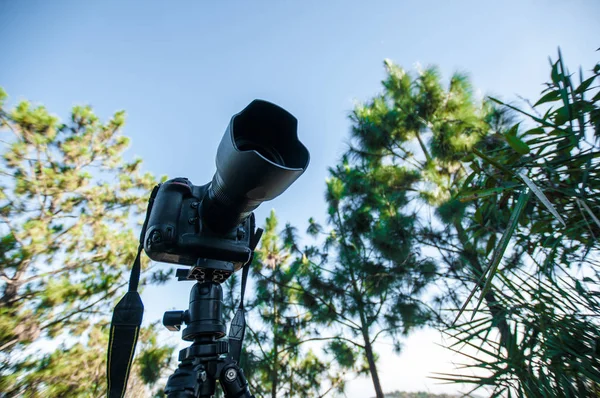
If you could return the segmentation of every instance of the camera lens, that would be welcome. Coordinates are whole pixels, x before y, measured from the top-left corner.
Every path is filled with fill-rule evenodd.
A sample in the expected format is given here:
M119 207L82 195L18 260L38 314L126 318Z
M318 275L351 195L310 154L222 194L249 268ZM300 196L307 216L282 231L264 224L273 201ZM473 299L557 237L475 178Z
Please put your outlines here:
M202 223L214 232L223 233L230 231L246 219L262 202L273 199L285 191L305 170L309 162L309 154L307 149L297 138L297 119L284 109L267 101L255 100L239 113L233 117L219 145L216 158L217 170L203 200L201 212Z
M280 153L272 146L266 146L259 143L243 139L237 139L236 144L238 150L243 151L250 151L254 150L268 160L272 162L281 166L285 166L284 160Z

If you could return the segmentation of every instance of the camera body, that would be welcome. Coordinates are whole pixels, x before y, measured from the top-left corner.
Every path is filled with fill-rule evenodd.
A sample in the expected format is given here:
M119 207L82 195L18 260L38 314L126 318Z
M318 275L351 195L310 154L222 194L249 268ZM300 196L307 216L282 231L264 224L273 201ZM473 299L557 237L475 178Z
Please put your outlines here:
M198 261L217 260L232 263L233 267L232 272L236 271L249 260L251 255L250 242L252 230L253 217L248 217L237 226L226 233L216 233L203 221L200 214L203 202L207 195L210 184L199 186L193 184L186 178L175 178L162 183L159 187L151 209L144 239L144 248L148 256L154 261L171 263L190 266L198 266Z
M256 231L253 211L263 202L273 199L283 193L305 170L309 162L309 152L297 137L297 119L283 108L263 100L254 100L240 112L233 116L220 142L215 160L216 170L211 181L207 185L196 186L186 178L175 178L160 184L153 200L144 235L144 248L148 256L154 261L178 264L192 267L183 279L193 279L220 283L249 261L260 234Z

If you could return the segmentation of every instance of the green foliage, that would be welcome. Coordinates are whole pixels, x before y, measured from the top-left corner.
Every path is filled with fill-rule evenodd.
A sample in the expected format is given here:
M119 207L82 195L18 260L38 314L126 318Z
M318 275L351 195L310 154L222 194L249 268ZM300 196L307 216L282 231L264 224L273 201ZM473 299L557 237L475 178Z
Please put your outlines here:
M351 146L338 165L330 170L326 194L329 210L331 231L324 231L326 238L322 248L308 247L301 253L300 282L307 294L304 299L315 315L316 320L326 325L339 327L345 342L359 350L364 358L364 364L356 363L356 370L371 373L377 397L383 396L376 368L376 353L372 345L383 336L391 337L399 351L402 336L432 320L432 312L420 300L420 296L439 271L436 262L420 254L420 246L433 242L434 248L441 232L422 225L419 214L422 206L435 210L447 228L462 221L468 205L455 198L467 173L461 161L490 130L485 120L487 112L483 104L476 104L468 78L460 73L452 76L448 85L444 88L438 69L431 67L412 75L386 59L387 76L383 83L384 91L366 103L357 106L351 114L352 130ZM338 360L346 363L351 358L333 345L332 351L338 350ZM309 233L320 231L310 222ZM458 260L451 255L446 257L453 265Z
M434 394L426 392L409 392L393 391L395 392L386 393L384 398L465 398L472 397L469 395L463 395L441 394Z
M540 283L557 283L558 272L576 264L589 263L597 252L600 223L598 219L598 160L599 122L597 77L600 67L594 67L594 76L584 79L582 72L576 87L560 58L552 64L551 80L537 106L545 106L544 114L530 113L492 99L479 104L473 99L468 81L464 76L453 76L446 91L435 68L427 68L414 77L387 60L388 78L383 82L384 92L353 112L353 139L351 148L339 166L332 171L329 192L331 219L339 218L349 238L341 242L340 253L348 253L341 260L348 265L360 258L361 250L407 266L405 253L411 253L415 264L431 261L421 254L434 248L438 265L433 273L445 275L440 284L446 285L446 294L433 301L439 309L448 302L469 311L472 321L455 326L460 343L479 348L484 342L495 361L478 360L478 366L491 371L492 377L460 379L523 394L537 396L531 386L547 385L546 395L588 396L596 384L596 358L591 347L595 347L594 317L581 320L581 308L586 308L594 315L595 306L580 282L560 283L549 293L539 294ZM588 301L585 307L545 316L524 310L541 300L549 309L574 293ZM526 338L531 328L549 333L543 341L534 344ZM514 283L515 274L524 280L538 278L537 290L524 283ZM438 312L442 325L457 316L457 312ZM394 175L414 176L403 184L391 183ZM516 123L515 114L527 116L528 123ZM377 170L394 169L379 180ZM528 255L535 265L533 273L524 257ZM475 309L469 309L470 298L477 295ZM356 236L367 237L368 246L357 240ZM493 339L492 329L499 331L498 341ZM401 316L410 320L411 312ZM558 341L568 344L560 349ZM370 262L362 260L366 270Z
M507 226L493 255L490 264L481 276L480 281L483 281L483 278L486 277L482 290L480 294L480 298L472 314L472 319L475 315L477 310L490 290L493 278L500 264L500 262L508 246L511 237L514 232L520 217L521 213L525 207L529 199L529 192L527 191L521 193L513 210ZM474 293L478 290L476 286L471 293L458 313L455 322L461 315L465 309ZM488 254L491 248L487 246L493 246L495 239L491 239L486 246L486 254Z
M467 350L477 350L486 356L471 357L471 364L466 370L473 368L486 371L486 375L482 377L461 375L440 375L439 379L490 387L494 394L504 396L510 393L531 397L552 396L562 397L575 396L596 396L599 390L600 376L600 353L597 348L600 337L597 320L600 308L596 292L599 284L598 273L584 282L568 276L545 280L522 270L504 272L496 283L497 296L503 307L514 309L506 315L512 331L512 338L504 347L490 337L490 332L495 326L495 318L487 311L483 311L477 320L454 326L448 333L455 341L451 349L464 355Z
M326 238L322 249L306 248L302 254L304 275L300 279L303 289L315 293L305 300L315 313L315 319L328 326L336 325L365 357L365 365L357 364L356 368L370 372L377 396L384 397L376 370L376 354L372 344L382 335L390 336L399 350L401 337L415 328L432 322L444 324L449 321L447 314L425 305L419 298L429 284L441 275L440 287L445 287L445 293L434 300L434 307L440 308L449 301L459 307L460 295L483 283L486 267L499 238L509 226L510 208L517 202L513 192L519 185L509 182L499 187L490 183L484 187L489 191L468 193L464 188L483 167L472 153L478 148L516 147L525 152L517 129L508 129L512 116L488 101L476 101L468 78L462 74L454 74L445 86L437 69L432 66L412 75L386 59L387 76L383 82L383 92L364 104L357 106L351 114L352 138L350 147L337 166L330 170L326 195L329 206L331 232L324 232ZM482 295L484 305L498 317L496 324L505 343L510 336L500 304L493 293ZM498 202L481 205L470 200L483 194L494 198L499 191L504 195ZM520 253L516 252L510 263L513 268L521 265Z
M141 330L139 340L141 344L141 349L136 358L135 369L140 377L142 382L147 385L155 385L163 375L163 371L168 367L171 361L174 347L160 345L157 340L157 328L163 326L156 323L149 327Z
M598 333L600 309L597 295L600 275L597 271L598 263L600 224L597 211L600 207L600 174L599 93L597 84L600 66L593 67L592 77L584 78L580 69L579 85L575 85L573 75L569 73L559 52L558 60L551 63L550 81L532 110L528 111L496 101L508 108L525 116L530 123L529 129L520 135L517 143L508 141L509 146L474 152L484 161L471 160L474 172L466 186L468 198L475 201L475 206L488 209L498 206L509 193L502 189L491 192L490 186L509 186L513 189L532 191L528 206L512 210L511 219L518 219L518 227L507 229L503 238L511 240L513 251L529 257L530 265L525 268L513 268L509 259L504 267L489 272L487 288L496 296L502 311L502 320L511 332L499 343L490 337L491 329L498 326L500 314L485 308L471 321L453 326L449 331L457 340L455 350L462 345L484 351L489 359L474 358L473 368L487 370L485 377L445 375L444 380L473 383L491 387L495 394L517 394L521 396L597 396L600 389L600 353L597 348L600 337ZM482 216L476 223L481 224L486 219ZM516 123L509 131L517 132ZM495 265L500 259L494 255Z
M137 249L137 237L133 230L134 224L145 211L148 191L155 185L155 177L140 172L141 160L126 162L121 157L129 142L120 132L124 124L124 112L118 112L106 122L101 122L89 106L74 106L68 123L63 123L44 108L22 101L10 110L4 107L6 93L0 89L0 132L4 135L0 167L0 389L9 396L86 396L103 395L105 387L106 318L114 303L113 299L121 294ZM155 382L170 353L170 348L157 345L154 328L145 330L140 340L144 348L130 385L142 395L145 388L138 375L149 385ZM149 274L148 263L143 261L144 270Z
M327 351L333 355L338 363L343 367L349 369L353 368L357 360L357 352L349 344L342 340L334 340L329 342L327 346Z
M463 218L466 206L465 203L457 198L452 198L447 201L441 204L436 210L436 215L446 224L451 224L456 221L459 221Z
M103 322L87 329L86 339L72 344L61 344L56 350L40 356L30 356L13 369L13 373L3 376L0 380L0 390L11 396L21 396L30 398L45 397L98 397L106 395L106 358L105 351L108 344L108 333L109 325ZM156 330L153 326L142 329L138 343L140 359L135 360L128 385L127 396L143 398L149 395L148 387L156 383L159 373L169 362L172 352L172 347L160 347L156 341ZM26 386L26 390L20 392L20 386Z
M248 304L248 323L242 364L250 384L252 393L259 397L322 397L333 391L344 391L344 366L336 367L331 361L316 355L313 347L309 348L307 343L319 340L311 311L307 306L306 297L295 281L295 276L298 268L303 266L302 261L292 261L291 249L294 245L294 232L287 229L280 235L277 230L278 222L273 210L266 220L260 246L256 251L250 274L255 286L254 296ZM236 298L231 293L227 301L228 307L234 310ZM229 281L230 292L236 287L238 278L234 275ZM311 226L317 234L320 228L314 221Z
M596 66L592 77L585 80L580 72L580 85L576 88L570 75L564 68L561 57L552 66L552 82L546 84L545 94L536 104L560 104L547 108L543 117L536 116L511 106L507 106L529 118L537 124L523 134L524 144L531 148L532 156L517 156L508 148L495 152L487 161L491 166L484 167L490 174L485 176L480 171L470 184L479 188L490 181L500 184L510 183L518 187L531 187L539 200L529 207L522 224L532 226L532 234L528 235L529 253L533 254L536 248L546 248L555 234L561 235L569 245L557 249L555 256L563 257L566 262L578 261L581 249L589 253L592 248L597 248L600 224L594 210L600 206L600 200L597 194L600 174L598 143L600 139L599 126L600 117L598 87L591 85L598 79L600 68ZM507 172L499 174L497 164ZM559 115L569 114L566 119ZM559 209L560 217L557 213L554 209ZM569 221L564 223L561 219Z

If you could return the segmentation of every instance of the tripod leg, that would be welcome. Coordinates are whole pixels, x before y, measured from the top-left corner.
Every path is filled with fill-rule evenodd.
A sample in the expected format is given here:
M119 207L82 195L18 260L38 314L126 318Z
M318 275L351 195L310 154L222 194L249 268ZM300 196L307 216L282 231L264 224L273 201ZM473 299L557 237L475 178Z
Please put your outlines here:
M256 398L249 392L247 381L243 373L243 370L234 363L225 366L222 370L219 379L226 398Z
M215 381L207 377L207 374L204 367L200 362L194 365L194 361L182 361L177 369L169 378L165 389L165 393L168 398L208 398L214 396L215 386Z
M195 391L196 378L196 374L193 363L192 361L183 361L171 376L170 376L166 385L165 392L168 398L195 398L194 389Z

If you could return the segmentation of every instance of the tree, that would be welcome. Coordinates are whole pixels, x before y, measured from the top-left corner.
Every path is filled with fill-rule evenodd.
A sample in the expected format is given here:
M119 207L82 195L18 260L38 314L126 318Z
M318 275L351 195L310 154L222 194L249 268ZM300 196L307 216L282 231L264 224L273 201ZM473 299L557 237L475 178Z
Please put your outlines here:
M125 122L125 112L117 112L107 123L102 123L89 106L74 106L68 123L62 123L42 106L34 106L23 100L12 111L4 108L5 92L0 89L0 129L5 135L0 174L0 389L8 396L99 396L105 394L106 320L116 297L121 294L137 250L138 238L132 227L145 211L148 193L155 183L154 176L140 173L141 159L126 163L121 156L130 141L119 133ZM143 349L137 364L142 381L149 385L156 381L162 368L168 361L171 349L159 346L153 327L142 332ZM160 282L166 278L161 271L150 275L145 261L146 282Z
M299 301L299 288L294 281L296 272L300 264L293 261L289 245L280 238L277 228L278 221L273 210L265 221L265 226L260 245L256 251L250 274L254 285L254 296L248 300L248 324L242 363L251 387L252 393L259 397L324 397L334 390L342 391L344 386L343 380L344 368L336 369L331 362L315 354L313 350L305 348L307 342L314 341L314 324L311 328L311 314ZM229 308L236 308L236 298L231 292L227 299ZM238 276L234 275L229 282L230 292L235 291Z
M415 79L387 60L388 77L383 84L386 91L366 104L357 106L352 115L352 144L339 165L331 169L327 189L331 230L325 244L324 253L335 247L336 258L311 268L305 286L320 292L319 297L328 297L315 305L323 311L323 320L341 325L350 332L351 344L363 351L378 398L384 396L377 373L373 342L387 333L400 348L398 337L429 320L432 313L419 301L419 296L438 272L435 262L420 253L427 236L431 235L431 227L420 224L423 207L435 208L449 199L451 190L464 173L458 161L465 150L479 140L486 130L482 112L471 99L470 86L464 76L454 75L447 93L441 86L438 72L432 68L424 71Z
M600 246L600 222L597 211L600 207L600 95L597 84L600 73L600 64L595 65L590 76L586 78L580 68L578 86L565 66L559 50L558 60L551 62L550 80L540 98L530 111L496 101L526 118L522 123L513 125L502 137L503 144L491 150L476 150L470 165L474 171L462 195L477 202L485 220L495 206L509 197L524 199L517 202L501 242L511 241L515 251L528 255L528 267L516 269L499 266L505 247L498 243L483 289L495 293L506 309L506 318L514 336L504 352L488 334L495 321L488 311L480 311L476 319L454 326L449 332L457 337L458 343L484 350L489 358L478 358L472 366L488 371L484 377L448 377L453 380L492 386L496 394L516 393L522 396L597 396L600 390L600 353L598 349L600 305L597 292L600 276L597 269Z
M377 354L373 345L384 336L392 337L396 351L400 351L400 337L407 334L412 328L425 324L429 318L428 310L418 300L419 295L435 273L435 265L427 260L421 261L415 256L414 241L407 232L411 227L415 217L397 212L393 205L406 200L406 193L399 189L387 195L376 183L382 181L400 188L414 177L408 172L384 167L371 173L353 170L345 160L343 165L331 170L331 177L327 184L327 200L329 208L331 230L327 234L323 248L309 247L304 250L299 261L305 265L299 274L299 282L305 292L302 298L313 314L316 322L338 329L338 337L329 344L329 349L343 363L355 361L355 353L362 353L363 361L358 367L358 373L370 373L377 397L384 397L376 366ZM323 228L312 221L308 233L318 234ZM334 250L336 255L328 256Z
M444 326L468 309L472 316L470 321L455 324L449 333L458 340L456 347L471 346L489 355L491 359L478 359L473 368L489 370L484 376L465 376L459 381L493 386L496 394L515 392L528 395L588 396L598 390L597 321L597 272L578 280L568 269L573 264L597 264L595 257L599 223L594 209L598 208L598 93L594 85L599 69L596 65L593 77L584 79L581 72L579 87L573 84L560 58L552 64L551 82L537 106L558 101L560 105L541 114L532 115L513 106L499 107L491 100L475 101L466 76L454 75L445 91L435 68L427 68L414 77L388 61L383 93L354 110L351 148L335 171L342 183L333 180L328 190L342 192L357 202L352 215L377 214L390 205L400 215L416 209L415 222L405 230L417 244L413 253L438 259L440 282L446 285L445 292L434 301L438 309L450 299L456 308L437 318ZM524 133L519 133L519 124L514 124L515 113L523 113L536 123ZM373 250L385 255L387 247L379 248L376 239L370 237ZM406 192L407 198L389 200L399 188ZM397 184L393 173L413 176ZM346 182L353 179L362 183L358 188ZM393 170L384 175L378 179L378 170ZM368 200L372 192L377 192L373 200ZM499 332L497 341L493 329Z
M486 250L490 237L503 229L510 214L501 210L481 228L468 215L479 210L473 204L459 202L456 197L469 173L462 160L476 143L495 144L492 127L504 128L509 117L487 103L474 99L468 78L461 74L454 74L444 89L438 69L431 67L412 75L386 59L387 76L383 83L384 91L365 104L358 105L351 114L352 125L350 146L339 165L332 169L327 186L331 231L326 241L325 252L331 250L326 244L337 244L336 256L329 266L312 266L305 285L320 292L321 301L314 304L323 310L323 319L343 326L352 337L361 336L363 340L351 342L364 351L378 398L384 396L377 376L375 355L371 344L383 333L387 333L398 342L397 337L431 320L448 324L449 318L437 310L438 316L420 301L419 297L429 282L435 279L447 285L434 304L438 309L449 300L460 306L460 293L469 291L483 273L491 250ZM493 291L485 295L484 303L493 313L504 344L511 340L511 332L506 323L504 309ZM515 252L512 262L516 267L520 264L519 253Z

